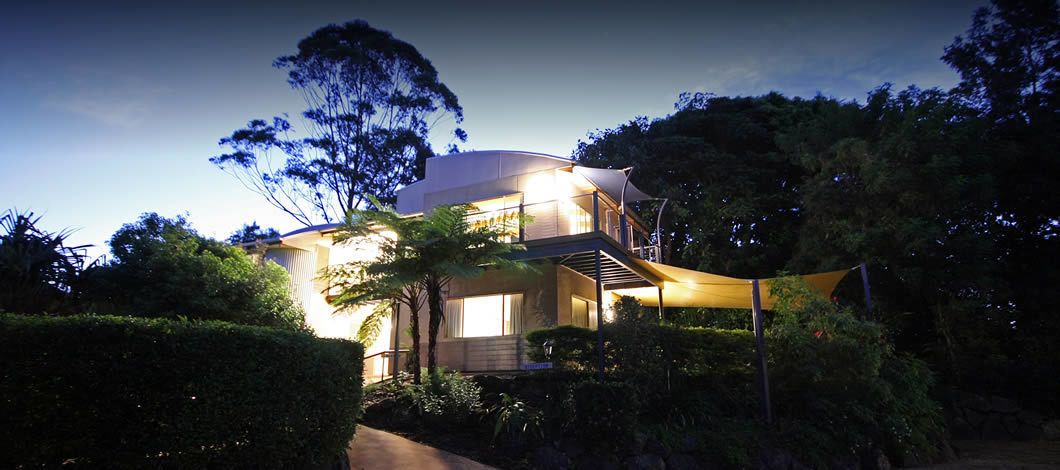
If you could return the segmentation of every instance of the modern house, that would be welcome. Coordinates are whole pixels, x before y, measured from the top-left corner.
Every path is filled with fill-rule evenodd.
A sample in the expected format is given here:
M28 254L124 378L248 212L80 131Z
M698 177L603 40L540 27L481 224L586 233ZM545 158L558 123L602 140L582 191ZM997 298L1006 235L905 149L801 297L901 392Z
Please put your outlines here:
M490 272L478 279L453 279L446 294L446 316L436 353L441 366L467 372L518 371L528 358L523 333L542 327L570 324L595 329L599 319L611 319L610 304L620 295L635 295L644 305L701 306L749 306L751 280L727 278L659 264L659 248L653 243L655 228L631 213L627 204L652 198L628 182L628 171L583 167L565 158L536 153L509 151L478 151L428 158L425 178L397 191L396 211L412 218L443 204L465 203L473 205L472 222L510 227L509 240L526 245L516 256L537 265L537 273ZM352 338L371 307L336 314L326 300L325 284L316 277L324 267L375 255L369 244L337 245L332 241L337 225L306 227L270 241L264 256L287 268L292 277L292 293L305 309L308 322L320 336ZM388 351L408 347L411 341L407 333L409 314L403 307L384 327L377 341L366 349L366 375L384 377L390 369ZM822 290L830 291L846 271L819 275ZM533 218L521 228L517 222L519 213Z

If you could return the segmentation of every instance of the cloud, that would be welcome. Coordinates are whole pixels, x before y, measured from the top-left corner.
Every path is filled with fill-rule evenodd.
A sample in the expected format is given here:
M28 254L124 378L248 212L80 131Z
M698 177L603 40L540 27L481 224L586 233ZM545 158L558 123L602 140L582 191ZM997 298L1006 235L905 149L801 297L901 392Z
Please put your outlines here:
M108 126L127 129L137 127L158 111L160 99L173 90L165 86L150 82L134 75L122 74L113 71L87 67L70 67L65 81L65 89L48 93L44 96L43 105L48 108L88 118Z

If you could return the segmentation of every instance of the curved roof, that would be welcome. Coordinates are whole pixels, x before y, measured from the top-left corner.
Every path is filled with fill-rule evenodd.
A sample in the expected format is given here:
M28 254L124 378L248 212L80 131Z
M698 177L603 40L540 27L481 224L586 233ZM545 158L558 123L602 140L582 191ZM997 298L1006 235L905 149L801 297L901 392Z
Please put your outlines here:
M290 237L312 232L318 232L323 233L328 231L332 231L338 228L341 225L337 223L330 223L328 224L321 224L305 227L283 234L279 237L281 240Z

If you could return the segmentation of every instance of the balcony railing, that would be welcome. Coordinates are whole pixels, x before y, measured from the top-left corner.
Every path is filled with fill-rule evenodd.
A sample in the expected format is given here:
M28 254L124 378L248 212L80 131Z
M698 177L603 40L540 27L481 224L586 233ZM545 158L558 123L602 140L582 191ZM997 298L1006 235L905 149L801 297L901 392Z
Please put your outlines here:
M650 234L637 225L630 222L628 216L623 214L613 205L594 192L554 200L521 204L516 207L487 211L469 213L467 216L472 225L485 224L503 231L508 242L522 242L595 232L601 232L616 241L634 255L643 259L657 261L659 252L653 243ZM527 222L520 227L519 221L521 215L529 216Z

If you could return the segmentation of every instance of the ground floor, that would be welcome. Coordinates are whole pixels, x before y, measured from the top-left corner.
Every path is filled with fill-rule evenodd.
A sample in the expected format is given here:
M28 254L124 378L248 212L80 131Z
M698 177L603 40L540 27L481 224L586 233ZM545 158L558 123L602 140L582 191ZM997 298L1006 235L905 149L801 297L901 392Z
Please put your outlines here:
M452 279L445 294L445 316L438 339L436 354L439 366L466 372L495 372L519 370L527 361L528 346L523 338L525 333L538 329L564 325L597 328L597 294L594 280L565 266L546 259L533 261L535 272L510 272L490 271L478 279ZM397 317L399 348L410 349L412 339L408 332L410 313L403 305ZM426 307L421 314L421 354L426 354ZM610 317L610 302L605 301L602 311L606 322ZM609 292L604 292L604 300L611 296Z

